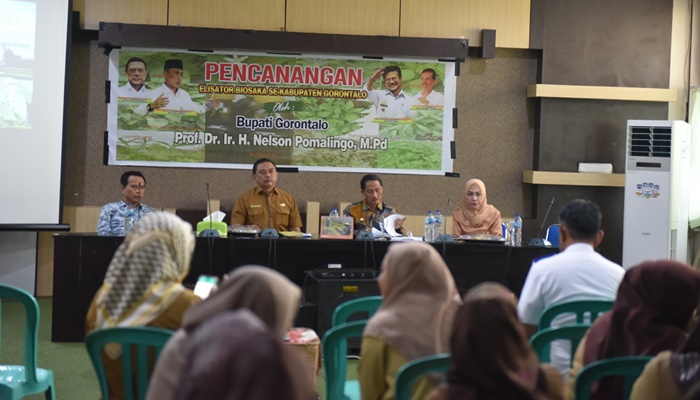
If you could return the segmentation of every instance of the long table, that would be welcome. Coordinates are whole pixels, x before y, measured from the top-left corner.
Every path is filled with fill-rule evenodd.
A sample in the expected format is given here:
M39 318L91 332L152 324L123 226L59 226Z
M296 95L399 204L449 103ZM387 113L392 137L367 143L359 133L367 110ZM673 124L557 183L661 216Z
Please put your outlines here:
M267 266L278 271L300 286L304 284L305 271L326 267L334 263L336 267L379 271L382 260L391 242L381 241L335 240L287 238L273 239L250 238L198 238L189 275L185 279L185 285L193 285L201 274L221 276L240 266L251 264ZM112 257L124 237L102 237L95 234L65 234L54 234L54 275L52 329L52 342L81 342L84 338L84 321L92 298L101 285ZM528 247L512 247L491 243L470 242L466 243L432 243L446 262L455 279L458 289L463 293L480 282L493 281L502 283L519 295L533 259L557 252L556 248Z

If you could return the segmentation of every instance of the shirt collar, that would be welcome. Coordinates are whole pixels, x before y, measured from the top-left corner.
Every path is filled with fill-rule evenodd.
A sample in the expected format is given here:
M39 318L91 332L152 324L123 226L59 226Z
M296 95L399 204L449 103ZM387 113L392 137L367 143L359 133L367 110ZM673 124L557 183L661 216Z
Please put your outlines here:
M256 191L255 193L259 195L261 194L267 196L267 195L264 191L260 186L256 186ZM276 186L275 186L270 194L278 194Z
M588 243L580 242L575 242L566 247L567 248L563 251L569 252L567 251L578 252L589 252L594 251L594 249L592 245Z
M130 204L125 202L122 198L120 201L120 207L123 208L130 208ZM142 205L140 204L136 206L139 207Z
M368 207L367 202L366 200L362 200L362 210L365 211L371 211ZM381 212L381 210L382 212L384 207L383 202L380 202L377 206L377 208L376 209Z
M386 89L385 95L389 95L393 97L398 99L398 98L402 97L406 98L407 97L405 92L404 92L402 88L398 95L394 96L393 92L392 92L388 89Z

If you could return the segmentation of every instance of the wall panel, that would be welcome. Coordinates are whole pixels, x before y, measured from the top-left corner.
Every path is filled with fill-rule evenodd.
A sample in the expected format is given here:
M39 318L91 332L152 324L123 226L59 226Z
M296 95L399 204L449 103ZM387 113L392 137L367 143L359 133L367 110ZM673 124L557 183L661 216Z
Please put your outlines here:
M401 0L401 36L453 38L464 37L468 39L471 46L480 46L480 33L482 29L496 29L496 46L500 48L528 48L530 31L530 0L440 0L432 2L427 2L420 0Z
M73 11L80 11L80 27L84 29L97 30L101 21L108 22L115 22L139 24L166 25L167 21L168 0L121 0L117 1L111 0L73 0Z
M197 1L185 0L169 0L169 26L187 26L234 29L248 29L278 31L285 27L285 0L238 0L234 2L222 0L201 0Z
M370 0L355 0L351 1L339 0L287 0L287 32L304 32L367 35L399 36L399 22L400 0L389 0L381 2Z

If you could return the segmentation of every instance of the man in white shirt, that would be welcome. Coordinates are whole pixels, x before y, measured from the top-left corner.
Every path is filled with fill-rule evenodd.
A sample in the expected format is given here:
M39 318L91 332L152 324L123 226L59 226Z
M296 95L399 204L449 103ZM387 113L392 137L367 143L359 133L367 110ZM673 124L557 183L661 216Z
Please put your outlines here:
M444 95L433 90L435 85L437 84L437 78L435 70L431 68L427 68L422 71L420 77L421 91L413 97L422 105L430 107L444 106Z
M560 253L534 262L525 281L517 307L519 318L531 335L536 331L540 316L545 308L555 303L587 299L602 299L615 300L618 287L624 275L624 269L619 265L608 260L594 250L602 241L604 233L601 229L601 213L598 205L588 200L576 199L565 206L559 214L560 230ZM570 342L554 341L551 350L551 363L564 374L568 374L570 359ZM574 314L564 314L555 318L552 325L557 326L575 323Z
M162 86L151 91L150 93L151 103L137 108L135 112L144 115L155 110L182 112L189 112L204 113L209 109L217 106L221 102L217 99L212 99L208 100L206 105L195 103L185 89L179 89L184 77L183 62L178 59L171 59L164 62L164 82Z
M374 104L376 118L387 119L396 119L411 118L415 116L415 111L411 111L411 107L419 104L417 101L405 93L402 89L402 76L400 67L396 66L387 66L377 70L368 81L366 87L368 91L368 100ZM382 76L386 90L374 90L374 83Z
M117 88L116 91L117 96L121 98L134 98L145 99L149 98L149 93L144 84L148 74L146 63L143 59L136 57L132 57L127 62L125 66L125 72L128 82L124 85Z

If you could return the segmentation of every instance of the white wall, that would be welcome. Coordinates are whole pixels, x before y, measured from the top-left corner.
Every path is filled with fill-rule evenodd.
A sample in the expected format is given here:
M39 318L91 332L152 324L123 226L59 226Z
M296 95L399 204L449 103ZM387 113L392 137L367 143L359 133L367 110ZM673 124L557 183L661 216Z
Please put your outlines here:
M35 286L37 243L37 232L0 232L0 283L10 285L21 288L35 295Z

